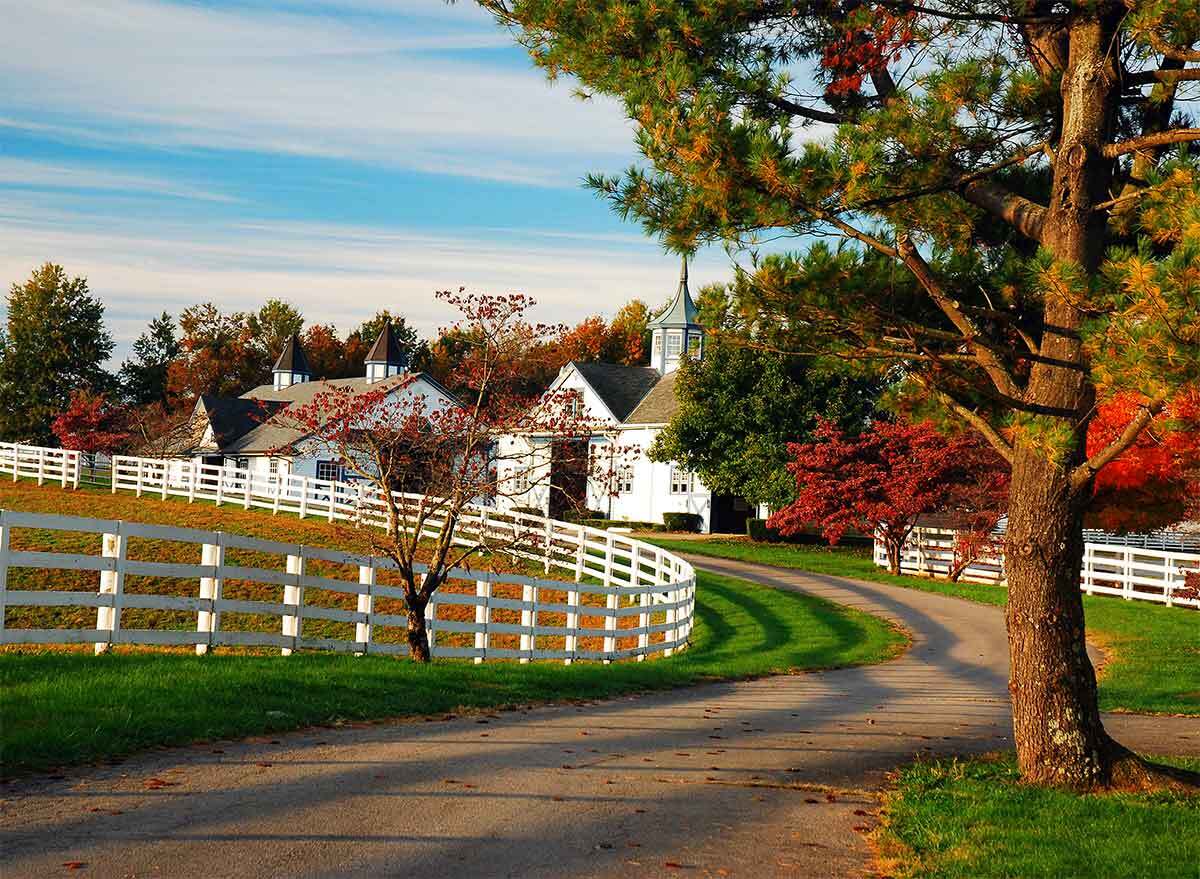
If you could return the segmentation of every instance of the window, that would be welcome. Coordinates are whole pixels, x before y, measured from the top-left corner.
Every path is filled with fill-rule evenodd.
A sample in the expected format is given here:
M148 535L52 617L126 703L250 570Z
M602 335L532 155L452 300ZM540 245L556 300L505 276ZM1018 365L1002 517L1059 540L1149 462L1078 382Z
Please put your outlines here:
M670 478L670 494L689 494L693 492L694 476L692 472L676 466L672 466Z
M225 466L233 469L246 470L249 465L248 458L244 457L234 457L225 459Z
M688 336L688 343L687 347L688 353L694 355L700 352L702 335L698 333L690 333Z
M568 406L571 418L579 418L583 413L583 404L582 393L575 391L571 393Z
M528 467L514 470L512 475L513 491L518 494L523 494L529 491L530 485L530 479Z
M617 484L617 490L619 494L629 494L633 492L634 474L634 468L628 464L618 469L616 480Z
M272 457L268 459L268 470L270 475L274 476L278 475L279 469L279 463L278 459Z
M662 354L662 334L660 330L653 333L652 340L652 351L655 356Z
M682 349L682 332L673 331L667 334L666 346L666 353L668 358L679 357Z
M316 467L316 478L320 480L337 481L343 481L345 477L345 469L338 461L330 460L318 460Z

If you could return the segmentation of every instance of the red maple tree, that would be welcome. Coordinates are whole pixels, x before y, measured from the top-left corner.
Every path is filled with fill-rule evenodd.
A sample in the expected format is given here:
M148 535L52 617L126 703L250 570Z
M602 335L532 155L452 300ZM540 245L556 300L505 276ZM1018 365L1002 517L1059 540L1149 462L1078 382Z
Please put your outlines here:
M846 435L832 422L820 420L813 443L788 444L792 459L788 466L796 481L797 499L771 516L768 525L786 536L814 526L830 543L837 543L848 529L876 535L886 548L890 571L900 573L901 550L921 515L946 512L970 521L969 531L989 533L1000 516L1008 485L1007 473L999 456L970 435L946 437L929 422L916 423L877 421L857 436Z
M89 467L94 471L96 453L110 454L121 451L128 445L131 435L127 425L127 410L123 407L113 403L104 393L84 389L73 392L67 408L54 419L51 428L61 447L84 453Z
M1106 530L1120 532L1147 531L1175 524L1191 514L1200 488L1200 389L1193 388L1176 395L1129 449L1100 469L1096 476L1090 515L1091 524ZM1133 394L1122 394L1100 405L1090 425L1087 440L1089 455L1116 440L1145 400Z

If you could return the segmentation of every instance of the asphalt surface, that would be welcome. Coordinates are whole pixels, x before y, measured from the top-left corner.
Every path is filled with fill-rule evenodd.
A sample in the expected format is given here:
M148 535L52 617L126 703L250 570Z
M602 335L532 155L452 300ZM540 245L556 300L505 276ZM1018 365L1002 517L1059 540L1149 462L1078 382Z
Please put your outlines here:
M924 592L698 557L697 566L783 588L807 591L897 621L913 635L912 648L899 659L876 666L721 684L592 704L425 721L307 730L279 737L151 752L116 765L27 780L0 789L0 874L5 878L70 874L121 877L563 877L673 876L836 877L870 875L869 834L888 770L919 755L968 754L1010 747L1006 643L1000 610ZM1130 746L1154 753L1200 754L1200 719L1111 716L1110 729Z

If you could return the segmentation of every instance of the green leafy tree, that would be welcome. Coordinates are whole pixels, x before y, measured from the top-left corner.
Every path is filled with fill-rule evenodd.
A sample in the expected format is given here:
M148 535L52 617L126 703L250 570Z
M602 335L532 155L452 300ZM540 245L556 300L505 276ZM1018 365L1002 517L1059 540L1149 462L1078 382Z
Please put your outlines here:
M1006 547L1014 741L1025 780L1083 788L1175 784L1169 774L1138 759L1106 734L1098 709L1095 672L1087 656L1079 585L1083 522L1096 472L1134 444L1175 391L1200 373L1200 175L1187 147L1200 138L1184 112L1191 84L1200 81L1200 5L1194 0L930 0L920 3L850 0L593 0L479 0L513 30L548 74L577 76L583 92L606 93L623 101L645 162L619 177L594 176L589 182L622 213L679 250L718 240L735 249L788 236L834 236L844 243L752 262L759 315L793 334L790 350L845 358L904 374L909 404L970 425L1009 462L1012 474ZM1138 395L1138 409L1108 445L1089 454L1085 436L1098 403L1122 393Z
M122 364L118 375L122 396L130 403L137 405L168 402L168 371L171 364L183 351L176 332L176 323L165 310L160 316L152 319L146 331L137 338L132 346L132 357Z
M264 378L292 335L298 335L303 331L305 319L297 307L280 299L268 299L259 310L246 316L246 323L251 348L260 360L260 371Z
M680 462L700 475L705 485L717 493L739 495L753 503L765 503L776 509L795 499L795 481L788 471L788 444L809 442L821 417L852 433L868 424L878 396L876 381L821 369L812 359L764 350L727 338L711 338L703 358L684 360L674 385L680 408L650 450L652 460Z
M113 348L113 341L103 322L104 305L89 293L87 282L83 277L68 278L63 267L46 262L22 284L13 284L7 299L7 322L0 334L0 439L46 445L55 443L51 425L57 415L68 408L73 393L78 390L105 391L113 380L103 367Z

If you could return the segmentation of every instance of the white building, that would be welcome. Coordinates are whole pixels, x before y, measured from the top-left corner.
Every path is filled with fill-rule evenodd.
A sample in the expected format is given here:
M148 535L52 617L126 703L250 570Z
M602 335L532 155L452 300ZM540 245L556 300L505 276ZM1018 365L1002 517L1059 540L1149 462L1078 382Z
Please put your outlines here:
M410 405L414 397L424 397L426 412L459 405L447 389L426 373L409 373L407 358L398 344L390 324L386 324L365 359L365 377L315 381L298 337L292 336L273 367L273 383L258 386L238 397L201 396L196 403L186 441L179 446L175 456L190 459L196 464L224 465L266 474L293 474L340 481L347 477L342 463L315 449L306 453L304 436L288 413L289 407L311 403L318 394L336 388L353 392L388 390L381 405Z
M589 441L589 459L598 462L587 481L556 474L556 444L553 438L521 433L503 438L498 451L499 481L508 487L497 500L500 508L528 507L556 517L571 506L583 506L604 518L633 522L663 523L664 513L679 512L698 514L703 532L743 532L751 508L739 497L713 495L697 476L677 464L650 461L647 452L679 407L675 393L676 370L683 358L704 356L704 332L689 290L685 260L675 297L664 312L651 321L651 366L572 362L564 366L547 391L551 395L576 390L585 417L597 426Z

